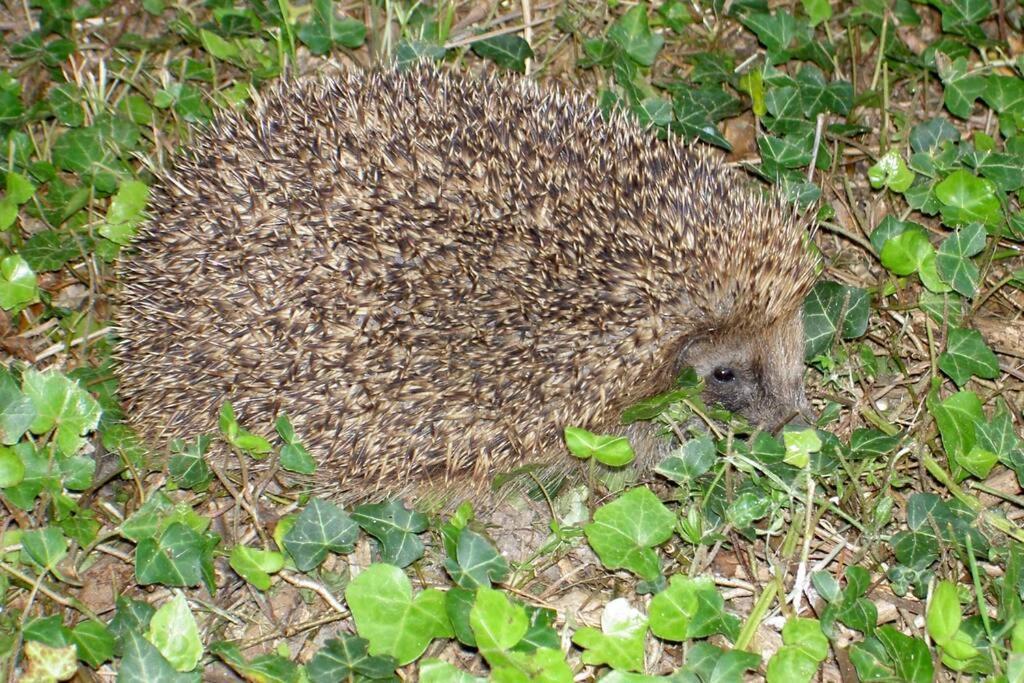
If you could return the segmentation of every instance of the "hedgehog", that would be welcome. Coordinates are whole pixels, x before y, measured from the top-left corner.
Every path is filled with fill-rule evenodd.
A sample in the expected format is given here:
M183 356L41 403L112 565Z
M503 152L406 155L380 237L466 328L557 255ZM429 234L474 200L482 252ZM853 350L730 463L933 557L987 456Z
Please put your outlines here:
M815 269L806 242L808 223L778 195L752 186L717 158L674 137L662 140L623 113L603 115L590 96L543 87L524 77L455 75L431 65L283 80L256 97L246 112L222 111L157 179L149 217L121 271L119 371L125 409L142 439L159 450L172 440L216 432L218 410L229 400L242 423L257 432L285 413L319 465L313 488L341 499L382 499L420 490L481 492L495 473L533 463L567 472L572 466L562 436L566 425L615 433L624 407L670 388L683 367L692 366L705 381L705 398L771 428L805 408L802 309ZM639 458L658 447L648 433L634 433Z

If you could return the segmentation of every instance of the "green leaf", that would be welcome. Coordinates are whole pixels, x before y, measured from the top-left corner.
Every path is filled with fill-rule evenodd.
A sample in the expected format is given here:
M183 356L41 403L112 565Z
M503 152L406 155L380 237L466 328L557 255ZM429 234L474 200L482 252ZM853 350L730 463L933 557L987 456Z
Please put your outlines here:
M112 200L106 215L106 220L99 228L99 233L104 237L119 245L128 245L136 234L136 227L143 217L143 212L149 197L149 188L145 183L135 180L128 180L122 183L117 193Z
M279 552L262 550L239 545L233 548L230 557L229 564L237 574L260 590L265 591L269 590L271 583L270 575L281 570L284 565L284 555Z
M928 605L926 617L927 632L938 645L943 646L953 639L960 627L962 616L956 585L948 581L940 581L936 585Z
M25 260L17 254L4 257L0 262L0 308L7 310L35 301L38 297L38 293L36 276Z
M428 527L428 519L424 514L407 509L400 501L394 500L388 503L361 505L354 510L351 517L359 526L379 541L382 561L402 568L423 556L424 546L418 535L424 532Z
M583 659L584 663L592 665L605 664L619 671L632 671L639 672L643 670L645 637L647 630L647 620L642 613L631 606L626 598L617 598L607 604L602 615L601 630L585 627L577 630L573 635L573 642L584 648Z
M631 490L614 501L599 508L594 514L594 521L584 527L584 531L590 544L601 560L603 565L610 569L625 568L648 580L654 580L660 573L660 561L652 549L668 540L672 535L675 522L675 517L648 488L643 487Z
M471 49L479 56L492 61L501 67L525 74L526 60L533 57L533 52L526 40L516 34L502 34L471 43Z
M634 452L627 438L619 436L607 435L596 435L582 428L566 427L564 431L564 438L569 449L572 454L582 459L593 457L603 464L612 467L623 466L633 460L635 456Z
M886 187L894 192L903 193L911 186L915 178L914 174L907 166L904 160L896 149L891 149L874 164L868 170L868 175L871 186L876 189Z
M239 59L241 53L237 43L229 41L217 34L206 29L200 29L199 35L203 46L211 55L218 59L231 62Z
M75 381L53 371L41 373L29 367L24 373L22 391L32 401L37 416L29 427L32 432L39 436L55 429L55 441L60 452L69 456L75 454L84 444L84 435L96 429L101 413L99 404Z
M507 578L509 571L508 563L493 546L484 537L470 529L463 529L459 536L455 558L448 557L445 561L445 568L458 586L469 589L491 586L491 582L500 582Z
M118 683L137 683L143 681L147 683L194 683L195 678L189 675L178 673L156 648L138 632L131 631L126 634L123 649L123 654L118 673Z
M713 441L704 434L688 440L673 455L659 463L656 468L657 472L680 484L697 479L711 469L716 461L716 451Z
M61 530L55 527L46 526L42 528L24 532L22 536L22 549L29 558L38 565L48 570L52 570L68 552L68 542Z
M267 440L241 427L235 417L232 404L227 400L221 408L219 419L219 428L228 443L256 458L262 458L271 451L271 445Z
M936 259L936 268L939 275L959 293L969 298L975 295L979 282L980 270L969 258L983 251L986 243L987 233L980 223L972 223L945 239L940 246Z
M977 330L969 329L951 328L948 335L946 351L940 355L938 363L940 368L961 388L973 376L991 379L998 377L1000 372L998 360Z
M24 647L24 656L28 663L27 671L19 680L25 683L49 683L53 681L64 681L73 678L77 671L76 650L73 645L57 648L46 645L37 641L27 641Z
M470 613L470 624L482 655L490 662L495 654L512 649L525 635L530 624L525 610L522 605L512 603L503 592L489 588L481 588L477 592L476 598Z
M194 490L199 492L205 491L212 479L212 473L205 459L205 454L211 441L210 436L199 436L194 442L184 444L178 440L171 442L171 449L173 454L168 461L168 472L175 483L181 488Z
M923 231L911 228L886 241L882 248L880 255L883 266L895 274L901 276L908 275L918 271L929 256L934 255L934 249Z
M306 665L306 671L312 683L332 683L338 681L362 681L393 680L398 661L389 656L370 656L368 651L369 641L353 635L342 633L340 637L328 640ZM420 680L424 681L423 666L420 673Z
M24 395L19 389L13 378L7 372L0 372L0 444L13 445L17 443L28 429L36 417L35 407L30 398Z
M810 20L812 26L816 26L821 23L828 20L832 15L832 11L830 3L826 0L802 0L802 5Z
M270 654L260 655L248 660L244 658L236 645L221 641L210 644L210 652L221 659L245 680L263 683L304 683L305 679L301 677L300 671L297 665L288 659L278 654ZM283 646L280 650L287 650Z
M820 451L822 447L822 442L815 429L806 429L804 430L788 430L783 433L783 437L786 453L784 457L784 462L797 468L805 468L809 465L810 454Z
M869 303L866 290L830 281L821 281L816 284L805 300L804 307L805 358L810 359L828 352L838 336L847 339L859 337L866 332L869 315Z
M816 619L790 618L782 630L784 644L768 662L766 680L770 683L782 683L810 681L817 670L820 663L827 657L829 649L828 640L822 631L819 623Z
M187 525L180 522L174 522L163 532L158 541L154 538L144 538L137 543L135 558L136 579L142 586L156 583L169 586L196 586L203 580L203 556L208 550L208 545L202 536Z
M608 40L622 49L628 56L641 65L650 66L663 45L664 41L662 36L651 32L648 22L646 5L638 4L632 8L612 24L607 33Z
M450 663L437 659L426 659L421 662L419 669L419 677L420 683L488 683L486 678L477 677L459 669Z
M358 525L337 506L332 503L318 499L312 499L299 515L293 526L284 537L284 544L300 571L306 572L320 565L330 552L351 553L358 534Z
M0 447L0 488L9 488L17 485L21 483L25 476L26 469L17 453L12 449L5 447Z
M310 50L313 54L320 55L326 54L335 46L350 48L360 47L365 41L366 35L366 26L361 22L350 18L338 19L335 15L332 0L314 0L312 4L313 10L313 19L308 23L301 25L297 32L297 36Z
M374 564L353 579L345 591L346 600L352 613L359 634L370 642L369 651L371 655L387 655L395 658L401 667L419 657L434 638L453 636L451 625L446 614L444 593L435 589L427 589L413 597L411 584L401 569L387 564Z
M710 683L738 683L748 679L743 676L745 671L757 668L761 659L759 655L739 650L733 650L725 651L707 642L699 641L692 644L686 659L686 665L685 670L698 676L700 681Z
M152 617L146 637L160 652L167 661L179 672L192 671L203 656L203 649L196 622L184 596L180 591L176 591L173 597L162 605Z
M967 75L967 61L965 57L959 57L951 62L941 51L935 51L935 57L940 77L943 83L944 102L950 113L962 119L970 118L976 100L984 91L986 79L980 75Z
M113 635L107 627L99 621L89 620L78 623L71 631L71 640L76 645L78 657L95 669L113 657L115 640Z
M316 463L306 448L298 441L290 421L286 414L282 413L276 422L275 426L278 433L286 444L280 451L280 463L284 470L312 476L316 469Z
M981 402L977 395L968 391L961 391L940 402L931 400L928 407L938 426L946 452L955 461L970 452L976 442L976 424L984 420Z
M716 589L712 580L707 577L692 579L682 575L673 575L669 587L652 598L649 610L650 627L653 633L660 638L677 642L706 637L720 632L734 640L739 630L739 620L724 611L724 600Z
M943 221L952 225L966 224L977 221L987 224L997 224L1003 216L994 184L986 179L976 177L967 170L960 169L953 172L934 187L935 195L943 205L942 210Z

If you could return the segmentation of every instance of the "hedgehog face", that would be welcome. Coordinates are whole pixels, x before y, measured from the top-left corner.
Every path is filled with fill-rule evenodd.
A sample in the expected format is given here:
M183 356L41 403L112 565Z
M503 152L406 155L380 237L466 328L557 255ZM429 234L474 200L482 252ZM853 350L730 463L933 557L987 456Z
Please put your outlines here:
M719 403L731 411L743 415L754 424L774 431L793 418L806 413L808 408L803 385L803 331L801 315L797 312L765 328L737 334L719 334L691 343L683 352L682 364L692 366L705 381L704 399L710 404Z

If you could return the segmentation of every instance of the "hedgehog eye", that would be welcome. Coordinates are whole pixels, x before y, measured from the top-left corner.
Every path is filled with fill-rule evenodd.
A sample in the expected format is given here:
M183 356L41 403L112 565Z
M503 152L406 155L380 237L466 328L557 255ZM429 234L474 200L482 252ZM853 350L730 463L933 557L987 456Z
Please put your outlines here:
M731 368L723 367L718 367L713 372L713 376L716 381L724 383L730 382L735 379L735 374Z

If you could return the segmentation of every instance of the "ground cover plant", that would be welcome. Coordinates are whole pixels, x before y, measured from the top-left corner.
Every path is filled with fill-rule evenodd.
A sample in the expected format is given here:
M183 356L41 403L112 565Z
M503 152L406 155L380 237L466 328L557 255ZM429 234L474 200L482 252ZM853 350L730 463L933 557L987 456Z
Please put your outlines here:
M603 681L1024 680L1024 528L1020 525L1024 468L1024 212L1024 8L1018 0L845 0L652 2L348 2L9 0L0 7L0 354L0 597L0 670L5 680L49 681L73 679L315 681ZM628 442L566 426L566 458L582 458L585 483L502 504L416 512L397 502L343 508L303 493L255 497L252 483L233 481L202 457L212 438L228 442L240 458L271 457L283 471L312 474L318 466L285 416L274 425L239 424L229 403L220 412L220 430L160 453L147 452L123 422L111 360L117 260L129 256L155 174L176 146L221 108L244 107L263 84L284 74L425 58L462 71L503 70L593 93L603 110L625 109L655 136L680 135L711 145L761 183L780 185L796 205L817 215L822 278L805 302L807 382L819 421L812 428L762 434L699 399L699 382L684 372L673 391L630 408L622 421L657 420L678 448L652 472L634 473Z

